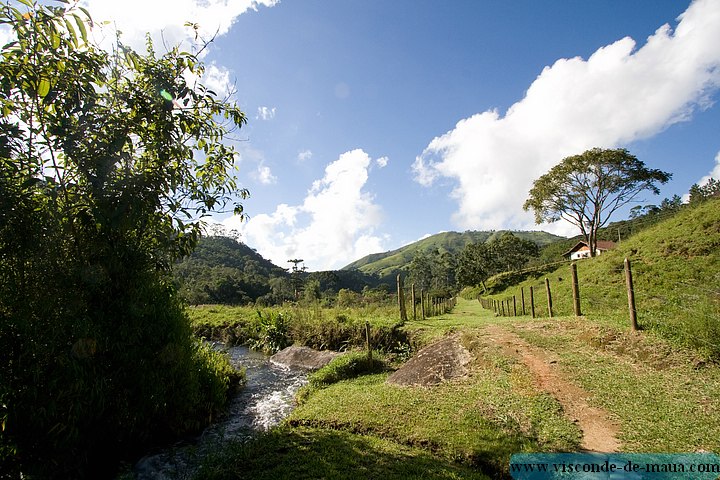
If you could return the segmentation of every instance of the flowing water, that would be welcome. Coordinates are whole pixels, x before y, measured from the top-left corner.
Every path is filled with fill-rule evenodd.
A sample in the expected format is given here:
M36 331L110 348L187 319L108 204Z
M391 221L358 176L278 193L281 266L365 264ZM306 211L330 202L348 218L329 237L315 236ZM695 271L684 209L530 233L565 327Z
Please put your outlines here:
M307 382L307 372L303 370L291 369L272 363L268 357L244 347L232 347L227 350L232 364L238 368L246 368L246 384L230 402L227 413L216 423L209 426L195 442L144 457L135 465L135 475L137 480L171 480L191 477L196 462L206 452L219 442L230 440L246 438L256 432L266 430L278 424L293 409L295 392Z

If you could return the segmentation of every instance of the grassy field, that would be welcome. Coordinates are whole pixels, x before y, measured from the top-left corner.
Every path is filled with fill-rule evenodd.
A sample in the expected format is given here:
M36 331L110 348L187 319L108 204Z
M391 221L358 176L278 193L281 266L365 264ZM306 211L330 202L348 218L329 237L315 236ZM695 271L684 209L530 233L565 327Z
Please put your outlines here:
M622 452L720 452L720 389L719 340L720 202L714 201L682 213L620 244L618 250L578 263L584 317L572 317L569 267L562 267L547 275L553 283L555 318L547 318L543 289L536 288L538 317L498 317L475 300L460 299L452 313L397 326L394 311L295 313L297 318L310 316L309 325L328 323L363 324L367 317L378 332L384 328L401 332L417 348L449 335L455 335L472 356L469 376L430 387L398 387L384 382L397 363L389 363L386 368L331 365L315 374L319 380L300 395L300 403L282 426L247 443L226 445L207 460L199 478L225 479L238 478L508 478L507 466L511 453L578 451L584 434L561 401L543 388L524 357L502 347L487 331L503 331L516 336L552 362L553 372L581 391L589 406L601 409L616 426ZM629 332L622 263L626 256L633 260L641 332ZM519 293L519 287L540 286L545 277L529 279L494 296L497 300ZM207 325L209 314L220 316L239 311L198 309L192 314Z
M206 461L197 478L225 479L244 478L388 478L508 478L507 466L511 453L578 451L583 433L554 396L538 388L528 366L487 339L484 330L490 324L516 334L535 347L551 355L562 377L587 391L588 404L603 408L619 426L622 452L658 452L720 451L720 368L697 352L647 332L629 333L626 327L587 318L563 317L554 318L498 317L475 301L460 299L452 313L422 321L409 321L403 329L424 344L454 333L473 356L469 376L432 387L399 387L385 383L389 371L369 374L355 368L353 375L315 374L335 378L301 396L303 400L281 427L245 444L227 444Z
M620 243L617 248L596 258L576 262L580 287L582 313L594 322L622 329L627 328L629 320L623 261L627 257L631 262L638 315L640 327L677 345L692 348L707 359L720 360L720 251L720 200L711 200L693 208L689 207L667 220ZM537 316L548 317L544 279L548 278L551 284L554 315L573 315L570 265L565 265L550 273L531 278L489 297L500 300L515 297L520 302L522 287L528 299L530 286L534 287Z
M193 330L200 337L224 341L229 344L243 344L270 354L292 344L299 344L322 350L344 351L365 346L365 322L371 324L371 339L375 347L387 352L407 352L410 341L398 322L399 318L395 307L372 305L357 308L323 308L318 305L291 305L263 308L208 305L188 309Z
M584 388L591 395L595 404L608 410L619 420L624 452L647 452L720 451L720 369L717 364L705 364L691 351L673 348L668 342L654 336L635 334L600 326L585 319L562 318L516 323L512 326L513 330L532 344L556 354L564 376Z

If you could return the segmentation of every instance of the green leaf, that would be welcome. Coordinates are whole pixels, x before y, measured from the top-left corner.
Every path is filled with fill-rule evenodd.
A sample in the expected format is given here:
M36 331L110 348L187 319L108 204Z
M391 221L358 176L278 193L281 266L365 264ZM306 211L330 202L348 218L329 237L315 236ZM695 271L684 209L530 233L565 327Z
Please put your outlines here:
M78 47L78 39L76 31L72 24L68 19L64 19L65 24L68 31L72 39L72 42L75 47Z
M92 18L88 10L85 8L81 6L78 6L78 7L86 16L88 20L92 22Z
M79 29L81 33L81 38L85 44L86 42L87 44L87 32L86 28L85 23L80 17L80 16L76 14L72 14Z
M50 89L51 84L50 84L49 80L45 79L46 78L41 78L40 83L39 83L37 92L40 97L43 98L47 95Z
M52 46L55 49L59 48L61 40L59 34L58 36L57 32L53 31L51 36L51 40Z

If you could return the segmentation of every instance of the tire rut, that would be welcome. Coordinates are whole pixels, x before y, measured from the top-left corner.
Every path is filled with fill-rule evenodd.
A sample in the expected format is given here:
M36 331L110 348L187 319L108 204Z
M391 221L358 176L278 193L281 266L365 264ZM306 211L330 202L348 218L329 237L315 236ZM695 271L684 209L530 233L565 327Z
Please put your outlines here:
M488 339L502 348L503 352L510 356L520 359L530 370L537 386L554 396L560 403L569 418L577 423L583 434L582 447L585 451L600 452L618 452L622 444L617 437L619 430L618 424L612 421L608 412L601 408L592 406L588 403L589 393L577 385L561 376L556 367L557 361L551 358L546 351L532 346L516 334L509 332L498 325L489 325L484 330Z

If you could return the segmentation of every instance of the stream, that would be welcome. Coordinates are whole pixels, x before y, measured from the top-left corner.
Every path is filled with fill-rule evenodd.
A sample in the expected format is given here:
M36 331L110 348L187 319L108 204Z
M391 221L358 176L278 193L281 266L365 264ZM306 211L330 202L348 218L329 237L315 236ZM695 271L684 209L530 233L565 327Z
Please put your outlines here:
M230 400L227 411L217 422L211 425L193 442L182 444L144 457L133 467L136 480L171 480L189 478L192 474L204 453L210 450L219 442L250 437L255 432L267 430L276 425L289 414L294 405L294 396L300 387L307 383L307 370L291 369L272 363L267 356L250 350L246 347L232 347L226 350L233 365L238 368L246 368L246 385Z

